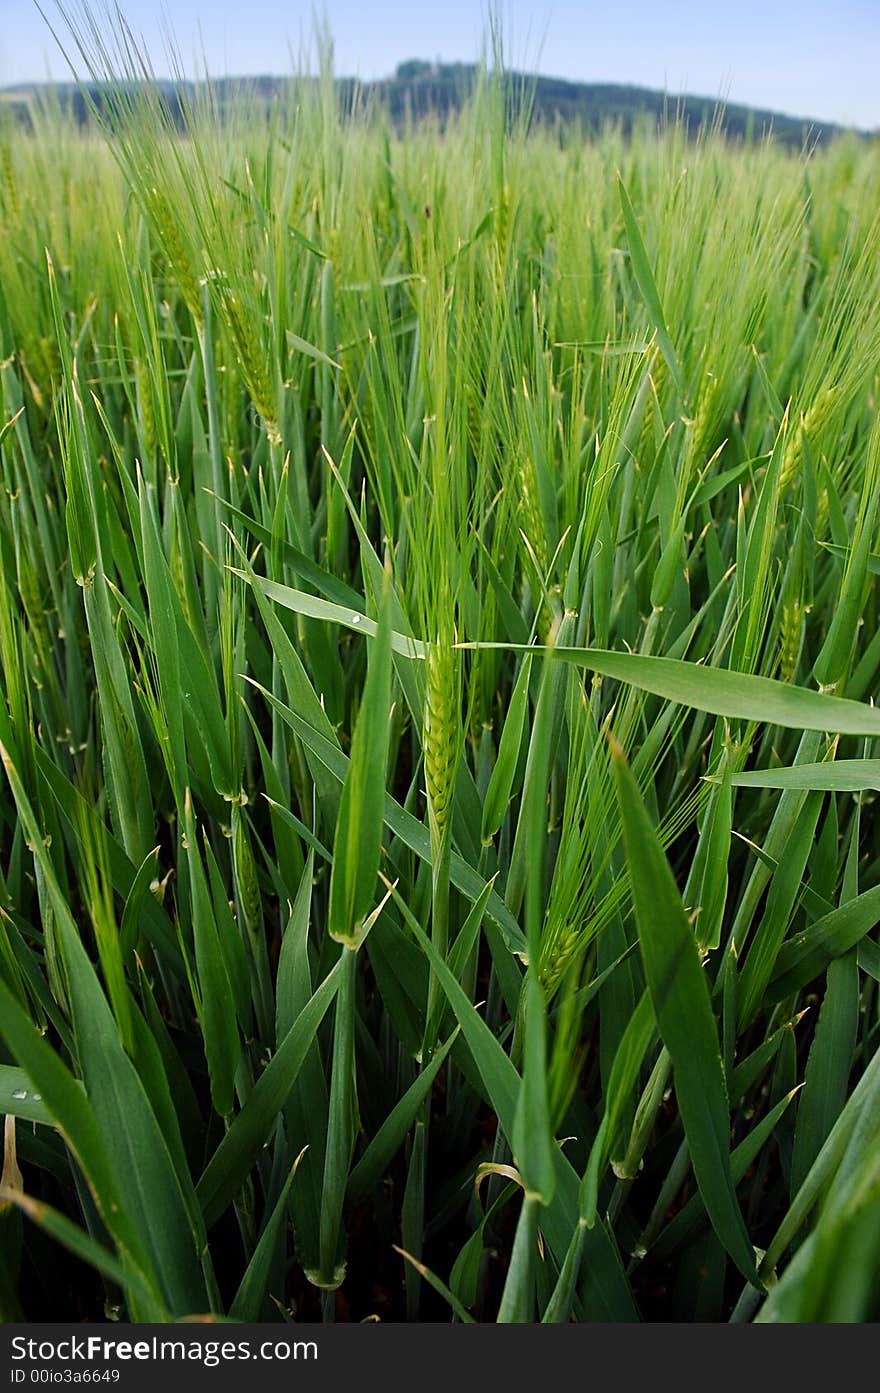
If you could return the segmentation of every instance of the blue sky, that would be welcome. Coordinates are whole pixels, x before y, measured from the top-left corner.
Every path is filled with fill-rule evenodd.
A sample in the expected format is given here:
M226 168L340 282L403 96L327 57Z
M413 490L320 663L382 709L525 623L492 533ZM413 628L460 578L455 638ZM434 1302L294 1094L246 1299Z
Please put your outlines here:
M499 7L509 64L575 80L631 82L679 93L689 91L803 115L880 128L880 0L724 0L628 0L623 4L545 0L506 0ZM133 30L144 38L158 72L167 71L162 33L169 23L186 68L202 52L212 75L290 71L314 30L312 0L123 0L122 8ZM326 0L316 8L325 15L334 40L336 72L368 78L388 75L400 60L413 57L471 61L478 55L488 13L485 5L449 0L435 6L397 0ZM68 73L33 0L0 0L0 86ZM48 15L56 16L55 0L42 0Z

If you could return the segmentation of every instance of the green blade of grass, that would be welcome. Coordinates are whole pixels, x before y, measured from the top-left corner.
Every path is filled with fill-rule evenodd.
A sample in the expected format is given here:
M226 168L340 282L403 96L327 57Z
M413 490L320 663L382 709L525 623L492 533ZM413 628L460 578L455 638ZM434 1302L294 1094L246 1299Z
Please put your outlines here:
M512 1135L521 1080L517 1069L447 966L436 953L427 936L395 893L395 900L400 906L411 932L429 958L459 1023L503 1130L510 1140ZM636 1309L614 1246L605 1227L598 1223L587 1235L585 1256L590 1275L589 1289L583 1300L604 1319L615 1321L636 1319ZM578 1215L578 1176L558 1145L554 1149L556 1176L554 1201L542 1216L542 1228L561 1265L564 1260Z
M764 677L663 657L605 650L559 646L552 649L552 657L578 665L668 700L709 714L794 729L871 737L880 735L880 712L867 704L822 694ZM461 647L530 651L525 648L505 644L465 643Z
M240 1050L233 993L220 945L215 918L198 844L191 794L187 788L184 809L195 956L199 991L197 1006L200 1012L214 1108L225 1119L231 1116L234 1103L234 1076Z
M793 1194L797 1192L844 1106L856 1042L859 1010L859 978L855 952L850 951L829 963L826 975L826 989L804 1075L804 1089L799 1102L792 1158L791 1189Z
M326 739L298 714L261 687L266 698L340 784L344 784L349 764L348 757L335 745ZM397 803L390 795L386 794L383 815L385 824L422 860L429 864L431 860L430 836L427 828ZM525 953L524 934L497 892L492 890L487 905L487 915L496 922L511 950L521 955ZM454 851L450 858L450 874L453 884L473 902L477 900L485 885L478 872Z
M655 1035L655 1021L650 994L646 991L642 996L619 1043L606 1087L603 1118L591 1149L581 1188L580 1216L590 1228L596 1222L599 1185L609 1158L613 1155L619 1121L623 1110L637 1082L646 1054Z
M612 745L612 759L629 866L643 963L660 1033L673 1062L675 1088L697 1182L718 1237L744 1276L759 1285L754 1253L736 1198L730 1166L728 1100L711 999L693 933L685 915L682 900L632 775L618 746Z
M0 1110L7 1115L27 1121L50 1126L54 1125L52 1116L27 1074L21 1069L7 1065L0 1065Z
M519 759L528 700L531 663L528 655L523 661L512 692L499 744L497 757L483 803L481 839L483 845L489 845L503 822L512 792Z
M358 609L354 610L278 583L235 568L231 568L235 574L246 580L268 598L294 612L309 618L336 624L355 632L362 633L371 638L376 638L380 625L365 614L362 600ZM389 615L388 635L391 649L401 656L418 659L426 657L424 643L391 628Z
M314 1040L317 1030L339 987L341 970L339 962L318 987L287 1033L209 1162L196 1187L196 1192L207 1226L211 1227L232 1201L264 1144L295 1082L300 1068Z
M244 1322L257 1322L260 1318L261 1310L269 1294L268 1287L273 1263L287 1216L289 1195L304 1152L299 1153L286 1179L273 1209L266 1221L258 1242L229 1310L229 1320Z
M647 308L657 336L657 341L680 396L684 397L684 385L677 355L671 339L655 279L630 198L622 178L618 175L618 190L629 247L632 266L638 287Z
M731 1170L735 1184L740 1183L772 1135L774 1130L795 1096L792 1092L783 1097L749 1133L747 1137L731 1152ZM705 1222L706 1211L701 1193L692 1196L661 1232L650 1250L652 1259L660 1260L687 1242L701 1222Z
M402 1145L458 1035L460 1027L455 1030L436 1050L428 1063L396 1104L371 1141L349 1176L346 1200L349 1205L358 1203L380 1182L394 1156Z
M354 1039L355 1035L357 954L353 948L343 946L339 964L340 982L336 995L331 1077L328 1105L328 1118L319 1231L319 1266L316 1272L306 1274L315 1284L326 1290L334 1290L340 1283L345 1273L343 1210L355 1138L357 1106Z
M773 1001L780 1000L793 994L822 973L831 961L857 945L880 921L880 887L874 887L837 908L806 929L793 936L783 944L776 958L767 994Z
M447 1302L451 1309L461 1322L467 1324L474 1323L474 1319L450 1289L438 1276L412 1255L396 1245L393 1245L395 1251L399 1253L430 1286Z
M300 1164L300 1178L291 1195L291 1209L298 1251L305 1268L317 1267L319 1259L319 1233L328 1105L328 1093L319 1041L315 1039L307 1052L295 1085L284 1107L285 1127L290 1145L307 1147ZM313 980L309 954L309 933L312 905L314 870L314 852L310 849L282 941L276 979L275 1032L278 1042L283 1040L312 995Z
M374 896L380 854L385 796L385 777L388 753L391 669L390 626L389 611L386 603L382 608L370 655L367 678L352 741L351 753L339 807L334 845L329 894L328 931L335 940L351 948L357 945Z
M123 1048L115 1022L62 895L31 808L11 761L4 761L22 818L29 830L36 861L43 873L59 929L70 994L75 1038L84 1081L108 1156L118 1176L125 1208L139 1237L142 1250L149 1254L168 1308L181 1313L202 1308L207 1304L201 1275L196 1260L196 1241L178 1176L140 1079ZM62 1126L63 1120L47 1090L42 1090ZM37 1084L38 1080L28 1059L21 1059ZM47 1068L46 1056L40 1050L35 1057ZM72 1084L66 1083L65 1092L70 1094ZM55 1069L59 1086L62 1078Z
M0 1205L7 1203L16 1205L24 1214L77 1258L99 1271L104 1277L132 1295L134 1309L140 1321L165 1323L169 1318L169 1314L138 1270L130 1262L120 1261L104 1247L57 1209L20 1191L0 1188Z
M39 1091L42 1104L63 1133L82 1167L102 1216L119 1249L137 1268L153 1293L156 1304L161 1304L159 1286L146 1249L124 1207L111 1158L84 1090L30 1022L4 984L0 980L0 1032L21 1064L27 1077Z
M776 789L794 789L806 791L859 792L869 790L880 791L880 760L866 759L844 759L763 770L756 770L730 775L730 783L737 787Z

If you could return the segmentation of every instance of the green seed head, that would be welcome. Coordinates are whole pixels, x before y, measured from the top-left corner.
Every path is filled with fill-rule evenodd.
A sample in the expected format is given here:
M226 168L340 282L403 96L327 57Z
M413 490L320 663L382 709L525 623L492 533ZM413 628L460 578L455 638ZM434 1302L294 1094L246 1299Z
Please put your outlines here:
M780 475L780 488L785 489L798 477L803 463L803 439L805 435L812 444L819 440L836 404L836 389L831 387L823 390L817 397L806 412L802 414L799 426L790 433L785 447Z
M793 682L800 653L804 627L805 607L801 601L795 600L784 605L782 615L782 630L780 642L780 669L783 680L787 682Z
M449 824L451 802L459 753L460 703L459 661L455 650L449 642L439 641L431 645L427 659L427 695L424 718L424 751L430 825L433 839L439 847Z

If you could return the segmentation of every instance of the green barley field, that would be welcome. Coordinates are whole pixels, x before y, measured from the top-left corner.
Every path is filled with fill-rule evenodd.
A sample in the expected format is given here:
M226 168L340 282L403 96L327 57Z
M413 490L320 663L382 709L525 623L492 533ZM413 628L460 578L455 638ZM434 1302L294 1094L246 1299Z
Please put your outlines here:
M5 1319L487 1322L860 1321L880 1318L880 832L873 810L880 783L880 154L853 136L802 155L676 125L593 136L528 121L528 97L486 71L459 113L399 128L374 104L342 104L330 74L293 82L268 109L244 96L216 110L210 87L196 88L179 129L127 46L109 53L88 27L80 36L95 78L116 75L99 117L79 128L51 98L34 106L30 130L0 125L0 1106L5 1122L0 1218L0 1311Z

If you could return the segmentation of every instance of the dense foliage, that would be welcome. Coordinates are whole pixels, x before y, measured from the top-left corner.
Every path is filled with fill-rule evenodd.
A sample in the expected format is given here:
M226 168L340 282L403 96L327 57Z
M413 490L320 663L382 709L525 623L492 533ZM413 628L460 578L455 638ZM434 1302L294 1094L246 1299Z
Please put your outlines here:
M880 784L878 588L880 281L877 154L852 140L805 159L771 144L735 149L713 132L559 137L510 116L502 84L482 76L460 113L398 133L373 106L343 111L331 79L291 88L270 112L240 104L218 125L203 89L180 132L149 86L117 87L103 133L40 110L29 135L6 132L0 158L0 1110L7 1114L0 1215L0 1306L5 1317L162 1319L209 1312L248 1319L665 1320L876 1319L880 1286L880 847L870 805ZM96 79L111 62L86 34ZM111 65L134 77L137 55L124 51Z

